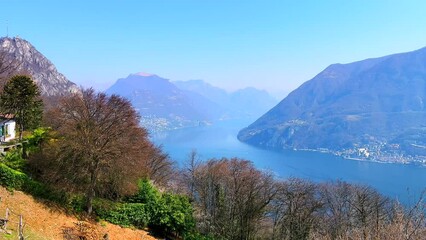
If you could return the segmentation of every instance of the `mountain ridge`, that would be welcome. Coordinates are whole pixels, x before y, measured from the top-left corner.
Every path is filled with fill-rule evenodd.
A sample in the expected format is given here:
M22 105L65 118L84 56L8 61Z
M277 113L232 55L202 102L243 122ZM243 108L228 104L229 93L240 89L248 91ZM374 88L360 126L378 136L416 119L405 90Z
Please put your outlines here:
M109 88L105 92L108 94L117 94L130 100L135 109L140 113L142 124L149 129L155 131L163 129L171 129L198 125L203 122L211 120L209 115L204 109L208 106L214 106L209 101L201 96L195 94L189 95L182 90L178 88L167 79L158 76L153 74L147 75L131 74L124 78L120 78Z
M226 118L253 118L265 113L270 108L277 104L278 101L266 91L251 87L242 88L232 92L228 92L225 90L214 86L202 80L189 80L187 81L177 81L173 82L178 88L189 91L195 92L220 105L224 111L223 116Z
M210 124L215 121L237 118L244 118L256 116L265 111L277 102L265 91L259 90L252 88L243 89L229 94L224 90L214 86L201 80L180 81L172 82L167 79L158 76L154 74L144 74L135 73L119 79L112 86L106 90L106 94L117 94L122 96L128 98L139 112L141 116L142 125L153 131L168 130L178 128ZM245 107L250 104L250 108Z
M416 136L423 134L422 120L426 119L426 110L424 104L426 97L426 47L411 52L395 54L377 58L373 58L346 64L332 64L314 77L292 92L277 105L246 128L242 129L238 135L240 140L254 145L275 148L318 149L327 149L340 154L354 156L359 148L367 148L374 149L373 154L368 154L370 158L381 159L394 156L399 152L409 159L422 153L410 147L414 144L424 145L426 140ZM398 145L397 149L390 149L391 144ZM414 130L418 130L416 134L406 135ZM398 138L404 134L406 139Z
M74 83L68 80L63 74L59 73L55 66L28 41L17 37L13 38L3 37L0 40L0 53L4 59L1 60L11 63L17 64L12 71L8 72L7 75L18 74L29 74L40 89L42 95L48 97L65 95L71 93L79 92L78 86Z

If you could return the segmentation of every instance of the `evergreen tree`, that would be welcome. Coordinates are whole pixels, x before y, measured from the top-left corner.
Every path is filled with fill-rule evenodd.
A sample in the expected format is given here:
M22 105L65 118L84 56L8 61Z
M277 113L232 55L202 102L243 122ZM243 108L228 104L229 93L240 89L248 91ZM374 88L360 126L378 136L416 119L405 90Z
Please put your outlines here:
M30 130L39 126L41 121L43 108L43 103L41 99L39 90L37 86L30 77L22 75L18 75L11 78L5 85L2 93L0 97L0 110L2 114L13 116L19 128L19 139L22 140L22 135L24 130Z

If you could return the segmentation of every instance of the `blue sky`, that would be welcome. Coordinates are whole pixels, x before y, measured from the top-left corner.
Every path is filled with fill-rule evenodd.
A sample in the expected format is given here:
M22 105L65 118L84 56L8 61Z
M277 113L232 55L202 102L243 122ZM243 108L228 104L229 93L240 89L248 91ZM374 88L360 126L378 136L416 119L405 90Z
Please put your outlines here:
M245 0L167 0L137 1L53 0L0 0L0 35L5 37L7 25L9 36L19 36L29 41L55 64L59 71L78 84L103 90L117 79L136 72L150 72L172 80L202 79L214 85L231 90L248 86L252 86L268 90L276 94L289 92L311 78L332 63L344 63L401 52L411 51L426 46L426 1L394 0L315 0L273 1L263 0L255 1Z

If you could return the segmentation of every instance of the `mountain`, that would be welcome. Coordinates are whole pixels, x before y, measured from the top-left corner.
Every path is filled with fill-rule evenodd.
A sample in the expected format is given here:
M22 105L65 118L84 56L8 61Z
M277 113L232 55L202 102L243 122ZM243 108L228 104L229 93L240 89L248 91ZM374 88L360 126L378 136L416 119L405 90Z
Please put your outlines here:
M115 84L105 91L108 94L116 94L128 98L136 109L141 114L143 125L152 130L167 129L198 125L201 123L211 120L216 117L214 115L216 104L196 93L189 93L178 88L167 79L152 74L142 73L131 74L125 78L118 79Z
M79 90L76 84L68 80L65 76L58 72L55 66L33 46L26 40L16 37L14 38L4 37L0 39L0 60L4 63L13 63L14 67L7 73L8 75L15 74L29 74L38 85L43 96L51 97L52 96L59 96L67 94L71 92L78 92Z
M229 105L235 115L240 116L244 116L252 118L256 118L264 114L268 110L277 104L277 100L273 97L265 90L261 90L251 87L246 87L248 88L241 89L231 93L230 96Z
M142 73L130 74L127 78L118 79L115 84L105 91L108 94L116 94L128 98L141 116L141 124L151 131L155 131L202 125L218 120L253 117L262 114L276 103L274 99L266 92L252 88L243 89L230 94L221 88L215 87L201 80L180 81L172 82L166 79L153 74Z
M242 89L229 93L223 89L211 85L201 80L190 80L188 81L177 81L173 83L179 88L186 91L195 92L199 94L220 106L222 111L222 119L231 118L252 118L257 117L263 114L272 107L277 104L277 100L270 95L265 91L250 87Z
M173 82L177 87L183 90L194 92L195 92L205 97L211 101L221 105L226 106L227 105L229 100L229 96L227 92L223 89L211 85L211 84L207 83L202 80L190 80L186 81L177 81Z
M420 159L426 152L426 53L426 47L416 51L375 58L347 64L333 64L291 93L277 105L249 126L239 132L238 137L241 141L262 147L279 148L312 149L329 151L345 156L375 159L385 161L407 161L413 158Z

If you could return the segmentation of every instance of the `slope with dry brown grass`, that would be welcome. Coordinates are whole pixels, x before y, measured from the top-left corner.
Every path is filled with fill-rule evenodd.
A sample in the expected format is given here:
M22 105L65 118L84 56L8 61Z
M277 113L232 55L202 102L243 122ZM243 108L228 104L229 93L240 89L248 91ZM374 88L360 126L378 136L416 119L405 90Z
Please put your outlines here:
M0 239L17 239L18 231L19 214L23 216L24 228L24 236L34 240L57 239L100 239L121 240L121 239L156 240L151 236L145 231L126 228L104 222L97 222L90 220L83 220L79 219L75 216L67 214L64 210L57 206L51 204L47 204L36 199L19 191L15 191L11 192L0 186L0 218L4 218L7 207L10 211L9 224L8 222L7 229L11 234L0 232Z

